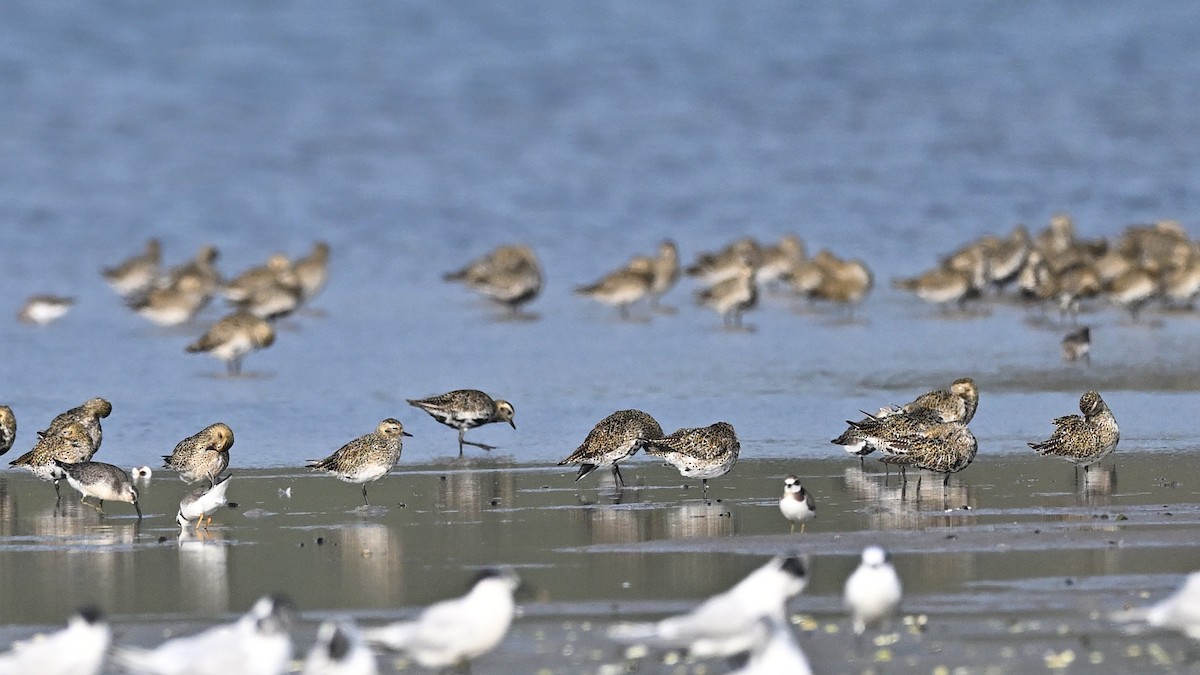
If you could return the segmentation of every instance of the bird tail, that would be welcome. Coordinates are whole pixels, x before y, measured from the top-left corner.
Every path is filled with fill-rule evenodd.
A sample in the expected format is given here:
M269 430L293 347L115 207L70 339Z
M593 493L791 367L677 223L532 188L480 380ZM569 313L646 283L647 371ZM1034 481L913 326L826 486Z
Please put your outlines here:
M161 664L157 663L153 650L135 647L123 647L116 650L113 654L113 659L122 670L137 673L151 673L160 671Z
M584 463L580 465L579 470L575 479L575 482L577 482L589 474L597 468L597 465L588 463Z
M404 651L417 635L418 629L416 622L402 622L376 628L367 629L363 631L363 638L367 643L394 651Z
M658 629L656 623L622 623L608 628L607 636L615 641L627 644L649 644L658 640Z

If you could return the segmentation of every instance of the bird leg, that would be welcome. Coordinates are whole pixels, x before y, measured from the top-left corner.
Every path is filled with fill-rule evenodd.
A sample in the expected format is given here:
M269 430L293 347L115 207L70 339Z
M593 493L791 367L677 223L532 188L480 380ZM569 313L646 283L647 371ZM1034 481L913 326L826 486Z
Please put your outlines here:
M461 449L462 445L468 445L489 451L495 449L496 446L489 445L470 441L463 440L460 444L460 456L462 451Z
M86 501L86 495L81 494L80 503L88 506L94 509L101 515L106 515L103 509L103 500L98 500L99 504L93 504Z
M364 501L364 506L369 505L367 494L367 486L365 482L362 487L362 494Z
M624 484L623 478L616 463L612 464L612 471L615 483L618 489L623 488Z

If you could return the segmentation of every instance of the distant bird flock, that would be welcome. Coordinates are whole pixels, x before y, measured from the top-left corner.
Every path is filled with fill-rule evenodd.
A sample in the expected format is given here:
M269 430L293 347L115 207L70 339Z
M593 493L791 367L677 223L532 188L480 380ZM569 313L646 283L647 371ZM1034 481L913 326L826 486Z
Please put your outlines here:
M1115 241L1079 239L1069 216L1058 215L1036 236L1020 225L1004 237L988 236L964 245L927 270L891 283L946 312L1007 295L1042 312L1051 307L1072 323L1086 304L1106 299L1137 321L1149 304L1190 309L1200 291L1200 255L1181 227L1172 221L1128 228ZM206 245L185 265L163 269L161 244L151 238L143 252L103 271L103 277L133 312L160 326L186 325L219 294L233 309L185 348L187 352L212 354L236 377L247 354L272 346L276 322L311 302L327 284L330 247L320 242L297 261L280 254L225 281L216 268L217 250ZM865 263L823 250L810 257L801 238L788 234L769 246L744 237L681 266L677 245L664 240L653 255L637 255L602 277L573 289L581 297L612 307L622 320L641 302L653 313L674 312L661 301L684 275L699 284L694 300L718 314L724 328L747 329L742 317L757 306L764 288L856 310L872 290L875 279ZM615 643L684 650L697 659L745 656L740 673L805 673L811 671L786 616L785 603L807 585L808 560L790 555L774 558L726 592L712 597L688 613L651 623L619 623L607 633ZM302 672L375 673L374 649L406 653L422 667L436 669L466 665L502 642L513 619L518 576L508 567L485 571L466 595L429 606L414 621L360 630L348 618L324 623ZM943 489L976 459L979 443L969 427L980 402L975 380L964 377L902 405L885 405L874 412L847 411L846 430L831 442L862 462L876 451L885 469L897 466L906 482L908 468L942 475ZM618 410L601 419L559 465L578 466L575 481L607 468L618 491L625 485L619 465L641 450L704 486L734 469L741 447L733 425L719 421L666 433L652 415L639 410ZM264 597L238 622L146 649L128 647L115 650L113 660L129 672L179 672L177 664L205 660L204 673L281 673L291 664L290 603L281 597ZM36 437L29 451L9 463L53 484L59 500L62 480L102 516L106 501L129 503L141 520L138 489L125 469L93 460L102 443L101 421L114 410L106 399L96 397L55 417ZM207 528L228 497L233 429L218 421L180 441L162 464L194 488L182 494L175 520L182 530ZM0 672L99 673L109 649L111 633L99 611L84 607L63 632L14 647L0 657ZM544 273L529 245L500 246L443 277L501 305L508 316L521 317L543 289ZM1088 469L1112 454L1120 440L1117 421L1098 391L1086 391L1077 402L1081 414L1056 417L1048 439L1028 442L1032 450ZM365 509L369 504L367 486L387 476L401 459L406 425L392 416L322 459L309 460L308 468L360 486ZM861 564L845 581L844 604L856 635L887 621L900 605L903 587L886 551L873 545L862 552ZM514 404L472 388L407 401L456 433L459 456L467 445L489 451L493 446L466 440L466 431L495 422L517 429ZM1200 608L1194 576L1180 594L1148 610L1143 620L1198 635ZM794 535L815 519L819 497L806 490L797 475L785 477L778 510ZM30 298L18 315L21 321L45 326L71 309L73 299L41 295ZM1092 330L1078 326L1061 341L1064 360L1088 361ZM0 456L14 447L17 427L12 408L0 405Z

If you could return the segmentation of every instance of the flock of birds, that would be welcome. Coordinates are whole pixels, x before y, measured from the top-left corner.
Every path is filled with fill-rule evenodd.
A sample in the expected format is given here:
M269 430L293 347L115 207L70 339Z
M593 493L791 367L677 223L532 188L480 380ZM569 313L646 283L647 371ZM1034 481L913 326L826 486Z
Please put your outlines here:
M1077 239L1070 217L1058 216L1034 238L1021 226L1006 238L984 237L945 257L936 269L892 284L934 304L963 307L973 299L994 296L1013 283L1020 298L1074 317L1083 303L1102 295L1128 309L1133 319L1151 301L1189 308L1200 291L1200 252L1175 222L1130 228L1115 242ZM319 242L307 257L294 261L281 254L225 282L215 268L216 248L206 247L189 263L164 271L158 241L151 240L142 254L104 271L104 277L136 313L164 327L185 324L220 293L235 308L186 350L213 354L236 375L246 354L272 345L275 320L296 312L320 292L328 277L329 246ZM719 313L727 327L742 327L742 315L756 306L762 285L784 286L805 298L856 307L873 288L873 275L862 261L842 259L825 250L809 258L799 237L787 235L771 246L742 238L682 269L675 244L665 240L655 256L640 256L576 292L630 317L630 306L643 301L661 312L660 300L684 273L704 284L696 299ZM608 633L612 640L715 657L749 654L742 673L810 672L786 620L784 603L804 588L808 566L802 558L775 558L727 592L711 598L690 613L653 623L618 625ZM510 569L487 571L466 596L429 607L416 621L359 632L348 619L324 624L303 672L375 673L373 646L407 653L423 667L438 668L466 663L500 644L511 623L518 580ZM979 404L976 382L965 377L901 406L886 406L853 422L832 442L861 459L877 451L885 466L913 467L944 475L943 484L973 462L979 445L968 427ZM733 426L723 421L666 434L654 417L640 410L619 410L599 421L561 465L579 465L575 480L607 467L618 489L625 484L618 465L642 450L704 484L731 471L741 448ZM92 460L102 441L101 420L113 411L110 402L97 397L52 419L30 451L9 463L55 485L64 480L103 515L103 501L130 502L141 519L137 487L124 468ZM166 643L153 650L126 648L115 653L118 664L137 672L172 672L219 644L229 660L217 659L209 672L284 672L291 658L287 601L264 597L237 623ZM233 430L219 421L180 442L163 462L193 488L182 496L175 519L181 528L206 526L226 500ZM517 312L540 293L545 275L528 245L502 246L445 276ZM1055 418L1052 436L1029 446L1087 469L1113 452L1119 440L1118 424L1098 392L1088 391L1079 399L1080 414ZM400 459L405 428L399 420L387 417L374 429L307 467L362 486L363 505L368 504L367 486L389 474ZM892 616L901 599L901 585L885 551L871 546L845 584L844 599L857 635ZM464 389L408 402L458 433L458 446L494 447L466 440L465 431L494 422L516 427L514 405L478 390ZM84 610L60 636L71 635L73 665L62 672L98 672L111 642L108 626L95 611ZM1194 574L1184 589L1140 617L1152 624L1200 632L1200 582ZM794 530L816 516L816 500L792 474L785 479L779 509ZM52 636L0 654L0 673L19 672L61 650ZM35 297L21 311L22 320L47 324L64 314L71 301ZM1084 326L1063 340L1065 358L1086 358L1091 332ZM0 455L12 448L17 424L11 409L0 405Z

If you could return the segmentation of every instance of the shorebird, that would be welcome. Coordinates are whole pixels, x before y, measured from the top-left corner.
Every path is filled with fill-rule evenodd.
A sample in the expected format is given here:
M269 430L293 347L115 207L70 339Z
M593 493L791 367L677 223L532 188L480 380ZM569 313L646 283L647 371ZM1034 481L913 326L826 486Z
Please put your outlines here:
M223 287L222 292L226 299L234 303L239 303L245 301L257 291L277 284L282 274L289 273L295 278L290 259L285 254L275 253L268 258L265 264L247 269L230 280Z
M471 289L507 307L511 315L517 315L520 307L536 298L540 291L543 283L541 266L532 249L525 245L506 245L472 261L462 269L443 275L446 281L462 281Z
M1114 451L1119 441L1119 428L1111 410L1096 391L1088 391L1080 397L1079 407L1084 416L1074 415L1064 416L1052 420L1056 428L1050 438L1045 441L1027 444L1040 454L1057 456L1084 468L1086 473L1090 467Z
M472 389L450 391L446 393L422 399L406 399L409 404L426 412L437 421L449 427L458 429L459 456L463 455L464 444L491 451L495 446L464 440L465 431L495 422L507 422L515 430L514 408L508 401L493 398L481 391Z
M909 466L944 474L943 487L945 492L951 474L961 471L972 463L978 451L977 439L963 422L942 422L928 408L915 413L902 413L884 418L870 418L854 425L880 444L884 455L880 460L886 464Z
M611 466L614 481L619 488L625 485L617 464L632 456L642 447L645 439L663 437L662 428L652 416L640 410L620 410L611 414L596 424L578 448L557 465L580 464L576 482L599 467Z
M219 250L210 244L200 248L192 260L168 270L161 285L165 287L188 287L197 295L197 311L204 308L212 299L221 283L221 275L215 264L219 256Z
M678 470L683 477L702 479L706 498L708 479L722 476L729 472L737 461L740 445L733 426L725 422L717 422L707 427L699 428L682 428L663 438L642 439L646 454L659 457Z
M744 237L731 243L716 253L701 253L692 265L686 268L685 272L688 276L697 278L704 284L711 287L733 277L744 274L744 268L749 267L752 275L761 260L762 254L761 246L752 238Z
M642 257L637 257L626 266L612 272L593 284L577 287L574 293L591 298L603 304L616 307L622 319L629 319L629 306L650 294L654 279L652 260Z
M66 628L50 634L39 635L27 640L14 643L11 650L0 654L0 675L20 675L26 673L51 673L57 675L97 675L101 672L111 641L111 628L99 609L90 606L79 609L69 620Z
M192 276L184 276L168 286L153 288L144 295L129 299L127 303L132 310L144 318L159 326L172 327L186 323L196 316L209 300L202 280Z
M113 407L110 402L102 398L96 397L89 400L78 406L55 416L47 428L38 432L40 438L54 433L73 422L81 424L88 433L92 441L93 446L91 452L85 459L90 459L101 446L103 434L100 420L110 415Z
M877 546L871 546L863 550L860 565L848 578L845 584L843 598L846 609L851 613L853 628L856 635L862 635L868 627L881 623L895 612L902 598L902 585L890 561L890 555L883 549Z
M17 428L17 424L15 416L11 408L6 405L0 405L0 457L10 450L15 440Z
M133 505L137 513L138 519L142 520L142 513L138 501L139 493L128 474L121 468L107 463L87 461L69 464L55 458L54 465L64 473L69 485L81 494L80 502L96 509L99 514L104 515L103 504L105 500L127 502ZM91 504L85 500L90 496L98 500L98 504Z
M152 238L146 241L144 252L128 259L115 266L102 270L103 277L117 293L124 298L132 298L145 294L158 283L161 261L161 246L158 239Z
M250 611L231 624L221 625L195 635L171 639L152 649L129 647L120 648L115 655L116 662L125 669L137 673L205 675L280 675L288 671L292 656L292 643L288 630L295 610L291 602L280 596L267 596L258 600Z
M234 436L231 428L221 422L217 422L178 443L171 454L163 457L165 467L177 472L181 480L189 484L202 480L207 480L211 486L229 465L229 451L234 443Z
M10 466L25 468L41 480L53 482L57 498L61 499L59 481L65 477L62 471L56 467L55 461L70 462L86 461L94 451L92 439L85 427L77 422L71 422L40 438L30 451L10 462Z
M362 484L363 505L368 505L367 484L378 480L387 475L401 457L403 436L413 436L403 430L403 425L395 418L387 418L379 423L374 432L352 440L324 460L310 460L307 465L311 470L326 472L346 482Z
M722 316L723 323L726 328L742 328L742 314L758 305L758 290L754 278L756 269L744 260L742 265L729 275L710 287L697 292L696 297L701 304L709 306Z
M801 592L807 584L807 566L801 558L776 556L731 588L706 600L690 612L649 623L623 623L608 629L609 639L628 644L642 644L659 649L685 649L696 658L728 657L754 649L757 639L756 625L765 618L785 623L787 601Z
M309 255L296 261L293 268L300 286L302 303L307 304L323 290L328 280L328 266L330 254L330 246L324 242L317 242Z
M680 268L677 248L674 242L670 240L665 240L659 244L657 256L651 259L651 266L653 273L653 278L650 290L651 308L660 309L660 300L676 283L680 276Z
M795 524L800 522L802 534L807 522L815 518L816 505L811 493L804 489L795 475L789 475L785 477L783 495L779 501L779 507L782 514L791 524L790 532L794 533Z
M267 348L274 343L276 332L270 322L247 312L238 311L223 318L215 324L198 340L184 349L189 353L208 353L225 362L228 374L232 376L240 375L242 359L250 352Z
M367 641L394 651L404 652L424 668L439 669L466 665L496 647L508 632L515 610L514 593L520 582L514 571L508 568L484 570L466 595L434 604L424 609L414 621L397 623L363 631Z
M206 531L212 520L212 516L219 508L227 503L227 493L232 473L221 478L214 483L207 486L203 485L187 493L180 501L175 521L185 530L190 522L195 521L195 527L198 531L202 523Z
M27 299L17 314L18 320L23 323L42 326L47 325L65 316L75 303L75 298L50 295L36 295Z
M970 378L959 378L953 382L949 388L930 391L922 394L912 401L902 406L891 406L882 408L873 415L869 415L858 423L848 422L847 430L840 436L830 442L842 446L849 454L860 457L860 462L865 456L879 449L879 444L871 440L858 425L867 424L874 418L882 418L899 413L910 414L923 410L929 410L935 413L940 421L970 423L977 409L979 397L976 383Z
M782 236L776 244L768 246L762 248L759 263L756 269L755 277L756 283L760 286L768 286L784 280L790 275L795 266L806 258L806 249L804 243L797 235L789 233Z
M375 675L378 671L375 656L350 618L324 621L318 628L316 642L308 654L300 671L301 675Z

